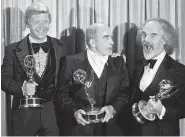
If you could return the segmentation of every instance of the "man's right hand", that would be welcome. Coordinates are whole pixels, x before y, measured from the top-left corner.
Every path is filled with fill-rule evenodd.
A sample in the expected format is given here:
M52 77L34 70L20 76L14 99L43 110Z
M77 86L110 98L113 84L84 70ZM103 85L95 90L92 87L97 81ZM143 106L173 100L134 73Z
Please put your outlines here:
M77 110L74 114L74 116L78 124L85 126L87 124L91 124L89 122L84 119L82 115L84 114L85 116L86 112L84 110L81 109Z
M36 87L38 84L34 82L35 83L31 83L27 81L24 81L22 88L23 94L23 95L27 96L31 96L35 94L36 91Z

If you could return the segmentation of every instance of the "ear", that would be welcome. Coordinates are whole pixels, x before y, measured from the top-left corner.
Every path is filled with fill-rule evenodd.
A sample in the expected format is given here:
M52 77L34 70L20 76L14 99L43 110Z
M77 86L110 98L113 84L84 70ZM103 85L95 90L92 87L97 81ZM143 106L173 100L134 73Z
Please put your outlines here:
M96 47L95 40L94 39L90 39L90 44L92 47Z

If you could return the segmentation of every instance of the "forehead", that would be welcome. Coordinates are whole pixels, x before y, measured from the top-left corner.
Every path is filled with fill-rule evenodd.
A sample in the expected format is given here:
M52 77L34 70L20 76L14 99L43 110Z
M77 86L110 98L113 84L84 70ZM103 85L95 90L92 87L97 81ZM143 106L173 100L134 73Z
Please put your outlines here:
M49 14L47 13L38 13L40 14L31 15L30 19L32 20L36 20L49 19Z
M98 27L97 30L97 34L98 36L111 35L111 31L109 27L105 25L102 25Z
M142 31L148 33L156 33L157 34L161 32L162 31L162 27L160 23L156 21L150 21L146 23L143 27Z

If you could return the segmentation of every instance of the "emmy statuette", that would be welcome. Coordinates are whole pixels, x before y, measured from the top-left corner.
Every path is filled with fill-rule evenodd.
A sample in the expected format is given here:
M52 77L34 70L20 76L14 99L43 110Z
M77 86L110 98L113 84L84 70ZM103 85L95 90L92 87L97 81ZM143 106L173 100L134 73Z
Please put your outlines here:
M132 107L132 113L135 118L139 123L143 124L147 122L148 121L154 121L156 119L156 115L154 114L148 113L147 108L147 102L143 100L139 101L138 103L134 103ZM171 96L175 94L178 90L179 89L173 90L172 89L177 86L173 86L171 81L169 80L163 79L165 80L162 80L159 84L159 93L156 94L153 100L153 101L157 102L158 100L162 100Z
M90 95L91 88L94 78L94 73L91 69L91 73L90 76L87 76L86 72L84 70L80 69L76 70L73 74L73 78L75 81L84 85L84 91L87 97L90 104L90 107L85 110L87 114L83 115L84 119L90 123L97 123L101 122L101 121L104 117L105 116L105 112L101 112L99 107L95 107L93 106L97 103L96 102Z
M27 108L32 107L36 108L39 107L43 107L42 102L43 99L41 98L36 97L35 95L31 96L26 96L25 94L25 98L24 98L20 100L20 104L19 108ZM29 81L27 82L34 83L33 75L35 72L35 60L33 56L34 55L27 55L24 60L24 65L26 69L26 73L29 79Z

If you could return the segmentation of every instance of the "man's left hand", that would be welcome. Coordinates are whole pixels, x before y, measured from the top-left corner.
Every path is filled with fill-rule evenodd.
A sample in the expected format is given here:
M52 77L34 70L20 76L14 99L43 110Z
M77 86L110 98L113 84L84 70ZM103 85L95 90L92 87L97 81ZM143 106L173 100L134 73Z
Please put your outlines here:
M122 55L119 53L112 53L111 57L114 57L112 58L117 57ZM125 62L126 62L126 56L123 54L122 56Z
M113 106L109 105L107 106L102 107L100 111L103 112L105 112L105 116L102 121L104 124L104 122L108 122L112 117L113 119L113 117L115 113L115 108L114 110Z
M149 100L147 106L148 112L151 113L160 115L162 111L163 105L159 99L156 103L152 98L150 99Z

